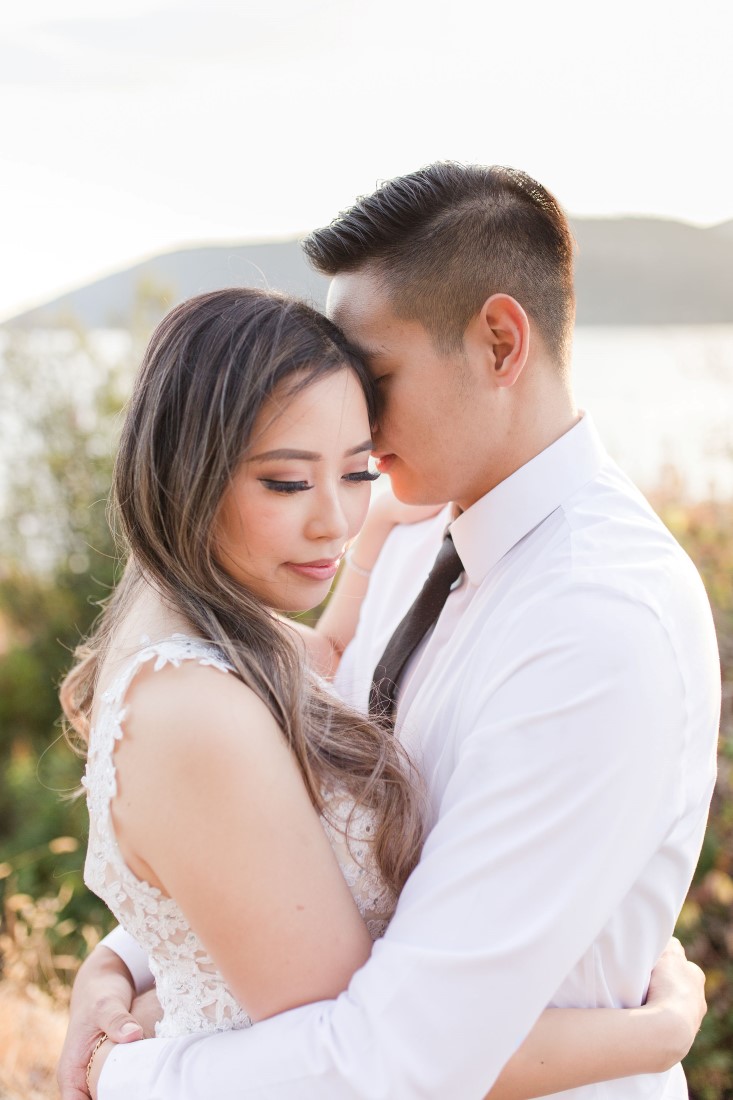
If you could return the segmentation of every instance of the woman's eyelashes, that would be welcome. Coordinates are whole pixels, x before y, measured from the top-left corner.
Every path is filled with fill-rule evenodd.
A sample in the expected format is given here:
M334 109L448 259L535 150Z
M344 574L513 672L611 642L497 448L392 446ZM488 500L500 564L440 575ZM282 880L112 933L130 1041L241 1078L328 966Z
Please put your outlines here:
M259 478L260 482L267 490L280 493L294 493L306 491L311 489L315 486L306 481ZM380 475L377 471L364 470L344 475L342 480L352 483L374 482Z
M355 482L371 482L375 481L380 477L380 473L376 471L367 470L359 471L355 473L344 476L344 480Z
M260 478L260 483L267 489L275 492L284 493L292 493L305 491L314 487L305 481L289 481Z

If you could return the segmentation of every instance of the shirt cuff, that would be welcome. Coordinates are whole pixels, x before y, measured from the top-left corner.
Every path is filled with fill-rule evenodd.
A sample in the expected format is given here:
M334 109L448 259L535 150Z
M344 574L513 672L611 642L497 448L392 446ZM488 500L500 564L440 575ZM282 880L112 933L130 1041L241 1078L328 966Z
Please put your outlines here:
M145 992L154 986L154 979L149 967L149 963L147 954L134 938L119 926L100 941L101 945L107 948L117 955L128 968L138 995Z

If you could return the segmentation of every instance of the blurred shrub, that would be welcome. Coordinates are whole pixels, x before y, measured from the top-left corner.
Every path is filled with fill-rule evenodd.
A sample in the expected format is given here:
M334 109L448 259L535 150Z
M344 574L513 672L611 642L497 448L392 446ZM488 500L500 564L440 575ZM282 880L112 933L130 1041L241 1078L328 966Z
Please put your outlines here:
M720 647L723 689L718 780L707 833L695 878L679 921L678 934L691 958L701 966L708 977L706 986L709 1011L697 1041L685 1064L691 1095L696 1100L731 1100L733 1096L733 502L705 502L680 508L662 500L658 505L665 521L699 567L712 603Z
M87 812L83 802L72 797L79 784L83 763L71 752L60 727L57 687L78 641L89 629L113 583L116 569L114 544L106 520L106 503L121 406L126 396L139 343L126 334L99 334L95 337L70 329L52 333L5 333L0 372L0 436L5 454L0 481L0 763L3 779L0 789L0 905L3 915L0 961L5 974L21 984L32 981L62 999L71 972L110 920L104 905L85 891L82 880Z

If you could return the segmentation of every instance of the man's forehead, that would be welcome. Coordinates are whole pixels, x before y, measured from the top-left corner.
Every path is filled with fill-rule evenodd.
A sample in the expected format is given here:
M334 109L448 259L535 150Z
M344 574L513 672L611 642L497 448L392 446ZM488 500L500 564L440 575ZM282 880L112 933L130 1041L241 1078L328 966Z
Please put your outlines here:
M351 272L343 272L334 276L329 285L326 308L328 315L338 323L338 317L342 315L353 319L365 320L389 306L386 292L374 273L366 268Z
M343 313L345 305L346 292L343 282L343 276L337 275L330 280L327 293L325 312L330 319L337 323L339 315Z
M364 280L356 273L341 273L332 278L329 286L326 304L326 312L330 318L339 324L339 318L351 316L360 312L360 305L364 297L363 286Z
M397 319L393 313L384 290L376 279L366 271L341 273L332 279L329 289L326 306L327 315L340 327L350 341L366 358L373 359L387 353L386 345L391 336Z

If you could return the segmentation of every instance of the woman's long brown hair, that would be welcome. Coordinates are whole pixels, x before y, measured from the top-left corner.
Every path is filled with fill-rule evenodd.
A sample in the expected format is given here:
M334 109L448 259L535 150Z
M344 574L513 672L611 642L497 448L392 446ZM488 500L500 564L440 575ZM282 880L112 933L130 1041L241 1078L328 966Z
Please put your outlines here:
M373 420L373 391L365 368L336 327L307 305L267 292L237 287L201 295L173 308L154 332L141 365L127 413L113 476L113 508L128 560L124 574L90 636L76 651L76 662L61 686L61 703L69 724L84 743L88 740L93 699L99 672L113 633L142 585L150 582L185 619L195 635L219 647L238 676L270 709L295 755L313 805L325 813L324 792L344 791L375 814L374 849L385 882L398 893L417 860L422 836L420 798L414 774L391 729L375 724L338 700L305 669L301 648L273 612L224 570L215 556L214 534L220 502L249 445L258 413L274 392L292 394L333 372L348 368L358 376Z

